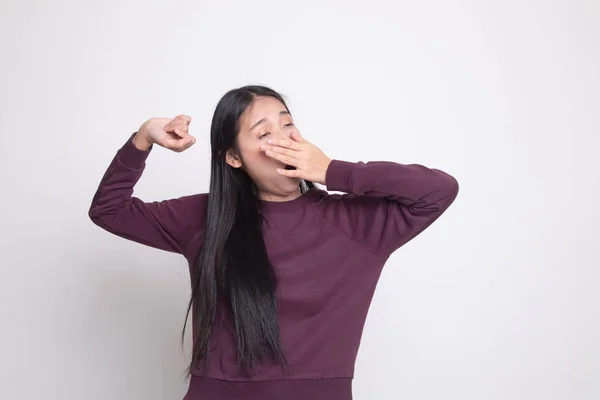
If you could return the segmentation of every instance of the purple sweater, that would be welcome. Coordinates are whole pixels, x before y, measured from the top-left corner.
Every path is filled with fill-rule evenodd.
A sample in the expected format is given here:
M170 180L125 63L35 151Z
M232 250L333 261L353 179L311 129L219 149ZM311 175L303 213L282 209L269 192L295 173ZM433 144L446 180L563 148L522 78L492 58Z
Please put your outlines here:
M343 194L333 194L314 188L294 200L282 202L262 201L265 217L264 237L268 254L278 276L277 302L281 340L289 366L284 372L276 365L261 365L250 379L238 373L234 329L224 306L219 304L213 329L209 372L204 375L200 369L193 371L185 400L307 400L352 400L352 379L364 323L382 268L391 254L425 229L447 209L457 196L458 184L455 178L441 171L414 164L408 165L390 162L350 162L333 160L327 170L326 183L328 189ZM141 177L150 151L137 150L130 137L113 159L102 179L88 214L95 224L116 235L146 245L183 255L193 269L196 255L202 244L207 194L196 194L158 202L145 202L133 196L134 186Z

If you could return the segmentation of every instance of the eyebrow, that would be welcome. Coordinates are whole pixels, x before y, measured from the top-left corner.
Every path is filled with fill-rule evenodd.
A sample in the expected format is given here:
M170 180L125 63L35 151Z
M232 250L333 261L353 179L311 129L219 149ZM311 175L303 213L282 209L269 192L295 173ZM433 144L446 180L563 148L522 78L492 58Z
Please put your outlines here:
M266 118L264 118L260 120L251 127L249 131L251 131L256 127L262 123L266 121ZM282 115L290 115L290 113L289 112L284 110L285 111L280 111L279 113L280 117Z

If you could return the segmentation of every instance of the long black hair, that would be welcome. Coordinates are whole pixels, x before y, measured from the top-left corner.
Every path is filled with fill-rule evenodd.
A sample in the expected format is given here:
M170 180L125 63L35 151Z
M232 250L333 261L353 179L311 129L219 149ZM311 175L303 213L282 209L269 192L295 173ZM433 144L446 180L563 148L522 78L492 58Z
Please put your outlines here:
M275 293L277 278L268 257L263 236L263 219L257 186L242 168L234 168L226 163L227 150L240 151L237 142L241 116L257 97L271 97L280 101L289 113L288 107L280 94L265 86L245 86L228 91L216 106L211 125L211 176L202 247L199 251L195 267L191 272L192 290L182 334L182 341L190 311L193 306L194 340L191 361L187 371L189 375L203 360L208 366L211 332L218 302L223 301L228 307L235 331L238 367L242 371L249 372L258 363L271 361L285 368L286 360L280 340ZM303 193L316 186L310 181L301 181L299 190Z

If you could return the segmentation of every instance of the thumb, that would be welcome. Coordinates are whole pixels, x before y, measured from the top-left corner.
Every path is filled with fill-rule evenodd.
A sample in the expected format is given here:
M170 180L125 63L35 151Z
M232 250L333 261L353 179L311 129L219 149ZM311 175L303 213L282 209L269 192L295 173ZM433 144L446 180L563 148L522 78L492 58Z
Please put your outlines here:
M164 126L163 130L168 133L173 133L182 138L189 136L188 130L188 126L186 124L182 124L182 123L175 120L172 120L172 121L164 125Z

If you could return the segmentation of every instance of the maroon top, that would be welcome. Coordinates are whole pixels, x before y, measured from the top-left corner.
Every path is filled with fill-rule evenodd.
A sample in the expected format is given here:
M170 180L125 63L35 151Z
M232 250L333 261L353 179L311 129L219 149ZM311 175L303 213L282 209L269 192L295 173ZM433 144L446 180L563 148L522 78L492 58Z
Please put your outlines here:
M193 372L185 400L276 400L350 400L352 396L351 382L365 319L380 273L390 254L420 233L439 217L453 202L459 190L456 179L444 172L419 165L407 165L390 162L350 162L333 160L327 170L326 183L328 189L343 194L331 194L321 189L312 189L294 200L282 202L261 201L265 211L265 241L268 254L278 276L277 301L281 340L289 366L284 372L276 365L261 365L250 379L237 372L236 346L231 322L222 304L218 308L213 329L209 372L204 375L200 369ZM151 151L138 150L130 138L117 153L101 181L88 213L95 224L114 234L152 247L182 254L188 261L190 268L195 266L195 255L202 244L207 194L198 194L157 202L145 202L133 196L134 187L144 171L145 162Z

